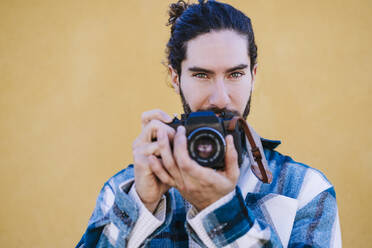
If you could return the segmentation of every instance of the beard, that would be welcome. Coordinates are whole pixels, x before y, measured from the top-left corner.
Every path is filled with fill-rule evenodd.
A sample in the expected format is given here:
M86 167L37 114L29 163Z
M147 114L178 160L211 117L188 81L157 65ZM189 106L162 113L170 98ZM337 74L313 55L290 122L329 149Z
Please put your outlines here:
M237 111L236 110L232 110L225 108L211 107L207 109L203 109L203 111L211 111L218 115L229 116L240 116L244 118L245 119L247 118L250 112L250 107L252 95L252 89L250 92L249 98L247 102L246 106L242 115ZM181 100L185 114L189 114L194 111L192 111L190 106L187 102L182 91L182 89L180 86L180 94Z

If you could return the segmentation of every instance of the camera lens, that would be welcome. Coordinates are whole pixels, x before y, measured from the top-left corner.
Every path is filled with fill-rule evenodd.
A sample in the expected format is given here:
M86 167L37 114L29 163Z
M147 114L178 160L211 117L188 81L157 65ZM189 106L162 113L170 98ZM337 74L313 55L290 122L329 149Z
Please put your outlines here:
M204 159L206 159L212 157L213 153L214 155L216 151L216 144L213 139L212 139L208 137L201 137L203 138L199 138L196 142L195 140L195 151L197 155L198 156Z
M188 137L188 148L191 158L193 159L201 165L213 168L215 168L220 165L224 157L225 151L225 141L222 135L216 130L212 128L208 127L204 127L194 130Z

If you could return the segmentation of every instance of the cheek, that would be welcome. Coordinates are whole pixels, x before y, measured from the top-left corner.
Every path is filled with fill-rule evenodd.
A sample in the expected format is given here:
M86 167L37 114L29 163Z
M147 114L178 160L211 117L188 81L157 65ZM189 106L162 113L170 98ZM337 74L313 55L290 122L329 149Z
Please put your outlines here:
M187 102L190 106L193 111L195 111L201 109L208 102L209 90L207 86L200 85L200 84L196 82L185 81L181 84L182 88L182 91Z
M248 101L250 95L251 89L251 85L249 84L242 84L242 85L235 87L230 88L230 98L232 102L232 105L234 105L234 108L239 110L242 111L244 110Z

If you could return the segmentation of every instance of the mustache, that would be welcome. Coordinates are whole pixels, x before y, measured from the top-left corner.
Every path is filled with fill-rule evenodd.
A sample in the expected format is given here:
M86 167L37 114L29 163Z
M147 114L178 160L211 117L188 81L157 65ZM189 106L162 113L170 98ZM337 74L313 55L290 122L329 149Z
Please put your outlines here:
M215 113L215 114L223 117L227 117L240 116L239 112L235 110L232 110L225 108L211 107L204 110L205 111L211 111Z

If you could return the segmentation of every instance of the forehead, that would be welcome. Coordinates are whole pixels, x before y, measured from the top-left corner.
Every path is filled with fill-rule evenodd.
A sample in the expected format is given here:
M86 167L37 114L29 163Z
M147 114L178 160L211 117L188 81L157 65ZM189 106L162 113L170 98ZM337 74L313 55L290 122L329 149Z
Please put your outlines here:
M241 64L250 64L250 60L248 54L248 46L246 37L237 33L237 32L229 30L224 30L220 31L214 31L200 35L193 39L187 42L186 57L182 63L186 66L197 66L209 69L215 69L215 70L227 68Z

